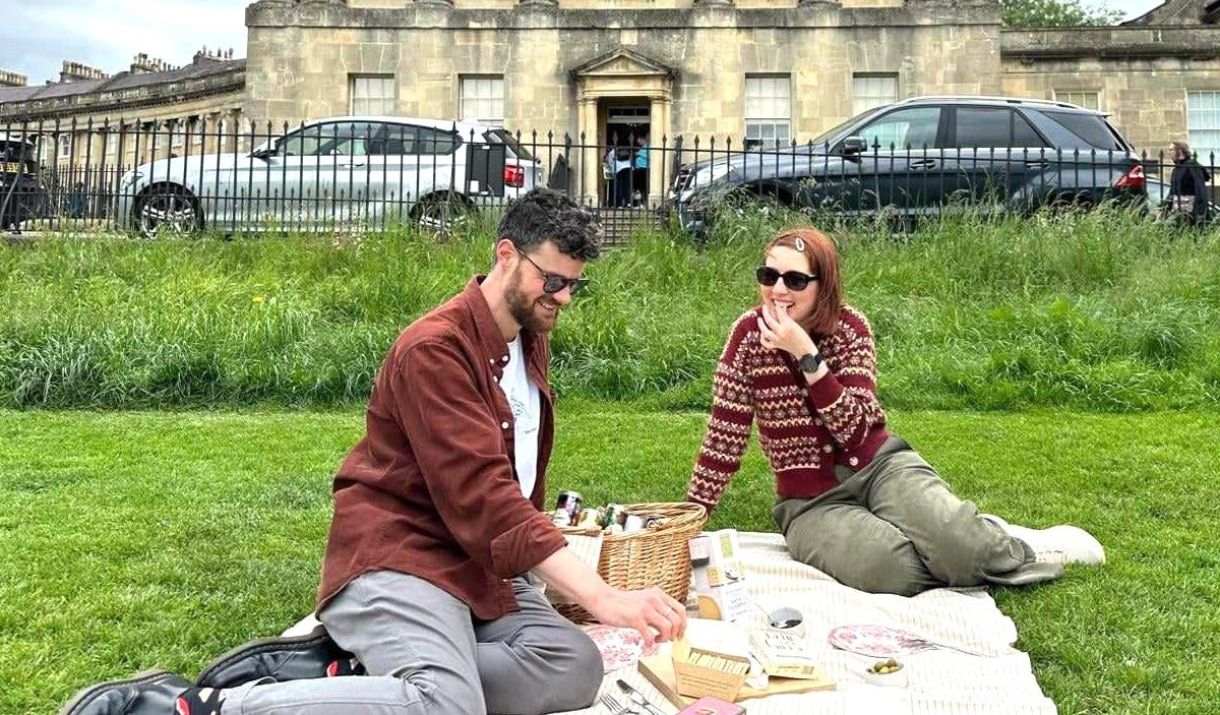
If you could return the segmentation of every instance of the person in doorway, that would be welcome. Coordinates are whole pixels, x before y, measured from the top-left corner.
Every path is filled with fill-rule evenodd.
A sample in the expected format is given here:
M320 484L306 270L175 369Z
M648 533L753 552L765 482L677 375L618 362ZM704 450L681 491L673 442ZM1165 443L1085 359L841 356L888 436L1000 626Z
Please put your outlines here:
M1180 141L1172 141L1170 147L1170 156L1174 166L1171 176L1167 210L1171 216L1190 226L1201 228L1205 227L1208 211L1209 197L1206 185L1211 179L1209 172L1199 163L1186 142Z
M638 206L646 203L648 194L649 152L648 140L645 136L636 137L636 146L633 161L633 204Z
M366 414L366 434L345 458L334 480L334 510L318 594L317 614L336 644L362 662L369 674L276 682L263 678L226 690L200 687L164 671L83 689L62 712L68 715L225 715L244 713L305 715L543 713L584 708L593 702L603 677L599 650L582 630L560 617L529 581L531 573L573 598L602 623L639 630L647 643L679 637L685 629L685 607L657 588L626 592L610 586L566 547L565 537L542 511L547 467L553 440L553 403L548 383L549 333L584 282L583 266L599 255L598 228L592 214L561 193L539 187L511 206L500 221L490 274L473 277L459 294L410 325L396 340L375 379Z
M843 301L835 245L822 233L813 229L786 229L767 244L756 274L762 303L736 319L714 373L712 410L685 498L714 510L741 463L754 420L758 421L759 441L776 479L777 501L772 512L793 558L820 569L846 585L869 592L911 595L940 586L974 586L988 583L1019 585L1059 578L1066 562L1103 563L1104 549L1090 534L1076 527L1062 526L1040 532L1006 524L1002 519L979 514L975 506L956 497L928 463L902 439L887 430L885 414L877 398L875 350L870 324L863 313Z

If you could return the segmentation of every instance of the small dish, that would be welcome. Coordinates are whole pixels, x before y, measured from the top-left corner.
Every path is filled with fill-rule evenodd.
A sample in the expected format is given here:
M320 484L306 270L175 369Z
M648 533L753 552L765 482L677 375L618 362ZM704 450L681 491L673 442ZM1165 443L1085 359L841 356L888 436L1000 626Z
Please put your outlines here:
M900 662L892 658L887 660L880 660L875 662L863 671L864 681L870 684L883 687L906 687L908 683L908 675L904 665Z

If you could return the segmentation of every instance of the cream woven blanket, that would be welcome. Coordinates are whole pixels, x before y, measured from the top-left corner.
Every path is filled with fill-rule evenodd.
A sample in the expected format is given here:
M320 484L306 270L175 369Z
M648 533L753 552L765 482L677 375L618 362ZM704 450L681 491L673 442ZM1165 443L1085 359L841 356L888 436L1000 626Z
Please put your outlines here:
M1033 675L1028 655L1011 647L1018 637L1014 623L999 611L990 595L983 589L936 589L911 598L866 593L842 586L818 570L791 560L780 534L742 533L740 540L749 588L754 600L768 610L782 606L797 607L805 616L806 637L822 668L838 685L837 691L780 695L742 701L749 715L1056 715L1056 707L1042 692ZM825 640L833 627L848 624L875 624L899 627L934 641L956 645L991 657L974 656L940 648L902 657L908 676L907 688L878 687L864 683L863 672L875 659L834 649ZM608 674L601 690L624 700L614 681L621 677L649 697L652 702L669 714L678 711L633 667ZM579 713L611 713L606 707L599 705ZM756 626L766 618L759 612Z

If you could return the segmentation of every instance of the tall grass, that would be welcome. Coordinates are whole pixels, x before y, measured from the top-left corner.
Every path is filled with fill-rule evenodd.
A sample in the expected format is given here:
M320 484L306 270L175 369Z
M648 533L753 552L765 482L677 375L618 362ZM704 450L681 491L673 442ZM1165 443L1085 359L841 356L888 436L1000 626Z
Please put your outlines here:
M151 406L326 405L362 402L384 353L402 327L461 288L472 273L485 271L490 261L490 229L482 225L444 242L402 230L367 236L300 236L221 240L41 239L31 244L0 246L0 407L130 408ZM842 250L849 301L866 311L877 334L882 398L891 407L1001 409L1051 405L1105 411L1216 406L1220 393L1220 237L1176 234L1166 227L1115 212L992 221L966 216L926 225L912 236L896 238L882 229L857 228L835 234ZM643 399L662 407L702 409L708 402L711 372L730 323L757 298L751 275L763 244L777 226L803 218L768 213L720 223L700 248L673 232L645 233L588 267L594 283L562 317L554 336L554 382L561 393L603 399Z

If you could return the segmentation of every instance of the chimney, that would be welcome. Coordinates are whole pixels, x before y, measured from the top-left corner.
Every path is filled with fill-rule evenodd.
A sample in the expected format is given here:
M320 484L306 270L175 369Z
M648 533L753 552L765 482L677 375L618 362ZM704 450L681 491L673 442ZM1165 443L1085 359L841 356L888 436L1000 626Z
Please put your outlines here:
M5 70L0 70L0 87L26 87L28 84L28 78L26 75L11 71Z
M140 74L158 72L164 71L169 68L163 60L155 58L150 58L147 53L140 53L134 56L130 69L131 74Z
M76 61L64 60L62 64L59 81L64 83L69 82L105 79L109 77L105 72Z

